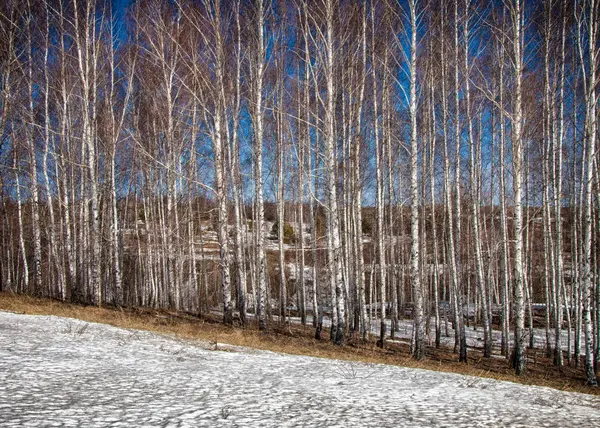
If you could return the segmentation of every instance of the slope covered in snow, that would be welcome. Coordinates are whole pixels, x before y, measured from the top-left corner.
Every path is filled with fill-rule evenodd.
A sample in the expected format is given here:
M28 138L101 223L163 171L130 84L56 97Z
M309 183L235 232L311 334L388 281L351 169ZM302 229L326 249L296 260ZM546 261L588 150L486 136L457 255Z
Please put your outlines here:
M273 353L204 342L187 342L147 332L121 329L109 326L50 316L31 316L0 312L0 426L162 426L184 427L213 426L239 427L322 426L395 426L465 426L562 426L600 426L600 397L452 374L382 365L363 364Z

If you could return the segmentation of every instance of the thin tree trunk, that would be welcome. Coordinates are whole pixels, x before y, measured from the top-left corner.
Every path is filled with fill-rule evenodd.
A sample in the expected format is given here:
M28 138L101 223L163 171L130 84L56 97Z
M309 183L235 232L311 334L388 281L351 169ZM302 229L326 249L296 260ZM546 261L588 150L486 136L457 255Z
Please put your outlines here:
M380 130L379 119L377 77L376 68L377 58L374 50L372 50L371 66L372 86L372 95L374 122L373 126L374 132L376 187L376 204L377 242L376 246L377 256L377 261L380 291L379 295L380 327L380 331L378 345L383 348L385 344L386 328L386 287L387 281L386 276L384 234L384 192L382 150L379 131ZM375 46L375 12L371 1L371 15L372 45Z
M20 178L18 172L19 170L17 160L17 152L16 148L13 148L13 166L15 177L15 182L17 209L19 235L19 245L21 254L21 258L23 266L23 278L21 291L25 292L29 292L29 270L27 260L27 255L24 236L23 215ZM12 134L14 138L14 128ZM18 283L16 288L19 289Z
M445 32L443 27L440 32L442 37L441 44L442 84L442 111L443 133L444 155L444 176L445 210L447 218L447 250L451 273L450 290L451 288L450 298L452 305L453 321L455 333L455 351L460 348L461 338L460 334L462 321L461 310L458 297L458 272L456 256L455 236L454 227L454 215L452 201L452 190L450 172L450 154L448 146L448 103L446 93L446 67L445 44L444 38ZM463 360L462 352L459 357L461 361L466 362L466 353ZM444 16L447 11L444 2Z
M505 162L505 147L506 143L505 134L505 123L504 112L500 110L500 144L499 153L500 175L500 201L501 209L500 216L501 220L502 250L501 258L502 280L502 315L501 319L502 329L501 349L504 356L508 359L511 353L510 348L510 293L509 245L508 226L508 214L506 206L506 185ZM504 47L502 43L500 47L499 70L499 101L502 109L504 105Z
M240 168L240 155L239 150L240 144L238 134L241 106L241 84L242 38L240 22L240 1L238 0L235 6L236 42L236 68L235 91L235 102L233 116L231 148L229 154L234 209L235 259L238 286L237 295L237 304L242 325L247 325L246 308L247 303L246 300L247 288L246 277L246 261L244 255L244 236L246 229L246 225L242 215L242 184Z
M486 280L484 275L480 224L481 213L479 208L481 203L481 196L479 187L477 183L477 171L481 169L476 163L476 145L473 134L473 128L471 112L470 97L469 40L470 40L469 25L469 16L470 0L465 0L465 13L463 29L463 36L465 45L464 62L465 99L467 120L467 127L470 149L471 171L471 189L473 229L474 241L475 262L476 266L478 287L481 298L482 307L484 338L484 357L491 357L492 337L491 324L488 316L489 314Z
M554 185L554 213L556 224L555 241L556 280L556 289L554 290L555 302L555 310L557 311L555 331L555 353L554 362L559 367L563 365L563 356L561 334L562 334L563 314L563 310L564 276L563 248L562 203L562 167L563 159L562 155L564 140L564 101L565 79L565 65L566 61L565 44L566 46L567 0L562 0L561 5L563 20L561 34L561 56L560 61L561 73L559 95L559 112L558 141L553 147L554 175L553 173Z
M266 307L268 296L267 296L266 273L266 263L264 245L263 226L264 222L263 181L263 158L262 154L264 134L263 125L263 70L265 58L264 37L264 11L263 0L258 0L256 5L257 7L257 21L258 43L256 57L256 67L254 124L255 130L254 152L256 213L256 222L255 226L256 240L256 267L257 271L256 273L258 286L257 311L259 326L260 331L266 330Z
M277 197L278 239L279 261L279 289L280 319L284 324L286 320L287 294L287 290L285 270L285 257L284 234L285 219L284 216L284 151L284 139L282 118L283 98L283 88L279 84L278 105L278 112L276 113L277 121Z
M33 235L33 282L29 284L32 288L28 291L32 294L45 295L42 286L42 252L39 207L38 168L35 147L35 137L34 133L35 125L34 93L33 60L33 42L32 25L33 16L30 1L27 2L28 9L27 26L27 60L28 65L27 72L29 97L28 102L28 125L26 129L27 146L29 154L29 175L31 202L31 223Z
M417 113L417 29L417 0L411 0L409 4L410 10L411 32L410 65L410 104L409 104L411 127L410 161L411 177L411 269L414 309L414 340L411 347L413 358L419 360L425 357L425 345L424 295L420 275L419 222L418 165L418 152Z
M441 330L439 304L439 293L438 270L439 261L438 248L438 238L437 231L435 191L435 176L436 142L437 138L436 125L435 98L433 79L433 73L430 69L430 93L429 97L431 117L431 128L430 132L431 136L430 162L429 169L431 208L432 240L433 238L433 283L435 330L435 344L436 348L440 348L441 334Z
M596 37L598 28L597 5L595 0L589 1L588 43L589 67L586 85L586 138L585 143L587 148L584 160L585 179L583 183L585 197L582 210L583 224L583 247L581 272L583 295L583 316L585 339L585 372L588 385L597 386L597 380L594 366L593 343L592 307L592 295L594 276L592 268L592 224L593 194L593 174L594 160L596 156L596 145L597 123L596 107L597 101L596 88L598 80L596 73L596 60L598 53L596 49L597 41Z
M463 297L463 288L459 281L463 279L462 270L461 237L461 185L460 181L461 173L461 140L460 101L459 71L460 67L459 62L459 33L458 0L455 0L454 8L455 16L454 22L455 70L455 113L456 117L455 132L455 205L456 227L456 237L455 242L456 250L457 288L455 296L457 309L460 320L456 327L459 331L459 361L467 363L467 348L464 316ZM468 322L468 306L467 308L467 324ZM468 302L468 292L467 294L467 304Z

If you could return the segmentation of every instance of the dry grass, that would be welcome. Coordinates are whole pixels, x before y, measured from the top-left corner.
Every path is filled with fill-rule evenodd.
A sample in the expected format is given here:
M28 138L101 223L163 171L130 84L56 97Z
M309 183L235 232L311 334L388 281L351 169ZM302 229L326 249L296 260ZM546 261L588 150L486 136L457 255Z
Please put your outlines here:
M164 334L171 334L183 339L200 340L248 347L285 353L372 363L379 363L463 374L533 385L547 386L555 389L600 395L600 388L586 387L583 370L570 367L557 368L539 351L529 351L530 360L527 374L520 377L514 375L506 360L497 358L482 358L481 353L475 350L470 351L468 364L458 363L456 355L449 349L427 348L427 358L421 361L411 359L406 345L390 344L383 349L378 348L373 340L365 343L353 340L343 347L334 346L327 340L315 340L312 327L295 326L287 327L273 324L267 332L260 332L253 326L246 328L222 325L216 317L208 316L201 317L167 311L160 311L144 308L118 308L106 307L100 308L60 302L55 300L5 293L0 293L0 310L28 314L51 315L75 318L87 321L109 324L117 327L146 330ZM328 337L328 331L323 331L323 339Z

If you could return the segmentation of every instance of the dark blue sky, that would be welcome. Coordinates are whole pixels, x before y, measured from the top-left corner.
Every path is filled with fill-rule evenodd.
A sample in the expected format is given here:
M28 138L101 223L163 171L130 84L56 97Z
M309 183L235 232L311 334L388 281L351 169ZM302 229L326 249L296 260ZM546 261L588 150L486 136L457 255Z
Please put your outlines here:
M125 23L125 15L126 9L132 2L132 0L111 0L114 18L114 22L117 38L121 41L127 37L127 33Z

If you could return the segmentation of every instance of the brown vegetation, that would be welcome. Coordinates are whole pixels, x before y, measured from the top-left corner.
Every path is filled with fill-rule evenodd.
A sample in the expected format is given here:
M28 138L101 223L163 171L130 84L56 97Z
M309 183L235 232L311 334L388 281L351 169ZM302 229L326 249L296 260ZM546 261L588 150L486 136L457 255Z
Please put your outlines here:
M376 346L375 337L365 342L354 339L349 340L347 346L339 347L326 340L315 340L313 328L298 325L284 326L273 323L267 331L261 332L253 325L247 328L223 325L220 316L206 315L201 317L170 311L145 308L129 308L99 307L65 303L55 300L2 292L0 296L0 310L33 315L51 315L75 318L90 322L104 323L118 327L145 330L174 336L184 339L209 341L217 345L221 343L291 354L372 363L378 363L462 374L532 385L545 386L560 390L600 395L600 390L585 385L586 380L583 371L568 366L554 367L551 359L545 357L543 350L531 349L528 353L528 373L518 377L504 358L484 358L479 350L470 350L468 365L458 363L451 349L426 347L426 359L417 362L411 358L407 344L388 341L383 349ZM322 337L329 337L327 332Z

